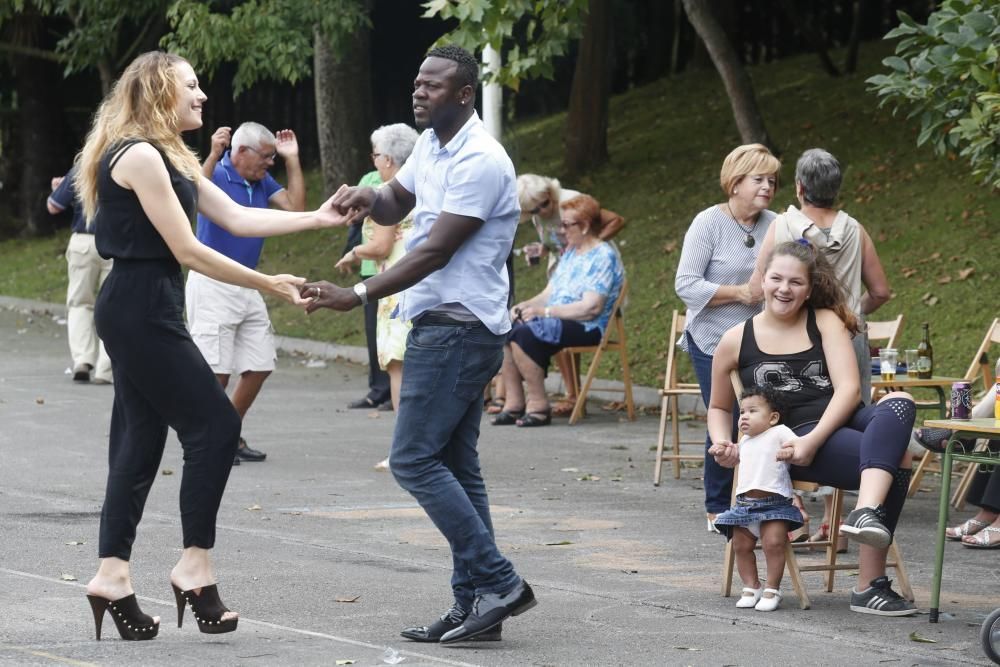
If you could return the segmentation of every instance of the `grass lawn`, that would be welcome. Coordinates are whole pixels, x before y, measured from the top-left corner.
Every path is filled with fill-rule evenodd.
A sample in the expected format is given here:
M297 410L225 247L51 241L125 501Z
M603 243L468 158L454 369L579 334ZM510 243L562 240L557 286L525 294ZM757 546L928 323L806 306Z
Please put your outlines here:
M824 147L838 157L846 171L840 204L871 231L895 295L871 319L887 319L905 313L901 347L916 347L922 322L930 322L937 374L962 375L986 329L1000 309L990 286L999 273L995 250L999 195L975 184L961 160L941 158L915 146L916 127L875 108L875 96L865 91L864 79L880 69L880 59L891 52L885 43L863 44L858 74L828 78L811 55L751 68L759 103L785 164L773 209L779 211L795 201L792 183L796 157L807 147ZM672 286L684 233L696 213L722 199L717 179L722 159L739 141L726 95L713 69L661 80L611 99L609 141L611 162L580 181L563 184L591 194L628 220L618 238L632 290L626 316L633 373L639 384L662 384L671 310L683 307ZM65 263L62 258L68 231L50 238L0 242L0 294L62 302L65 294ZM260 269L342 281L333 271L346 235L342 229L269 239ZM519 172L560 175L565 114L519 123L505 140ZM272 302L272 319L279 334L363 345L363 325L359 310L348 314L318 313L308 317L293 307ZM543 287L544 269L518 262L517 298L526 298ZM320 191L318 172L308 174L312 203L318 203ZM681 373L687 381L695 381L683 355ZM531 229L520 229L518 244L529 239ZM610 359L603 376L618 375Z

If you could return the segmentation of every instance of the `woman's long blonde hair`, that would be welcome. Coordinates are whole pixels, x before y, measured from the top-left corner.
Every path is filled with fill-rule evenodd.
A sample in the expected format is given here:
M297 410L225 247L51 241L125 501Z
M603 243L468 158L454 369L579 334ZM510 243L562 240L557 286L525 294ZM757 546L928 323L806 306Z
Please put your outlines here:
M125 70L98 108L84 146L76 158L77 170L76 187L88 223L94 218L97 208L97 185L99 164L108 149L123 140L136 139L149 142L161 150L178 171L193 181L197 181L200 171L197 157L181 138L176 108L180 83L177 74L177 64L188 62L179 56L162 52L147 52L134 59Z

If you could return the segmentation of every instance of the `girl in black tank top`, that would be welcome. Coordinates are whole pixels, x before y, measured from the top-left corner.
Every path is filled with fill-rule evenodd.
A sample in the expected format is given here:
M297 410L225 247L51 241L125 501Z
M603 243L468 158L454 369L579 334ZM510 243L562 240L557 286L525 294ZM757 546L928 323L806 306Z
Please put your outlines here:
M820 332L816 324L815 309L808 307L806 327L811 346L804 351L788 354L767 354L760 351L754 334L753 317L745 322L739 356L739 374L744 387L769 384L783 394L788 409L783 421L791 428L818 421L833 395L833 388L827 369Z

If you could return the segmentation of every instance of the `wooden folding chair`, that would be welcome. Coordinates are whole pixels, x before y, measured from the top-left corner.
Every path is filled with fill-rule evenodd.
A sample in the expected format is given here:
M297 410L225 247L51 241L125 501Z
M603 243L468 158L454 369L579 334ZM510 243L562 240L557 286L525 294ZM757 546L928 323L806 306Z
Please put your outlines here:
M1000 318L995 318L987 330L982 342L972 358L969 366L963 378L974 386L979 376L983 376L984 387L988 390L992 387L991 376L992 370L988 364L988 354L993 344L1000 344ZM951 504L957 509L962 509L964 505L964 498L976 470L976 466L968 466L962 474L961 480L957 484L950 500ZM909 490L909 496L913 496L919 488L920 482L924 474L931 471L930 462L937 459L937 455L927 451L913 472ZM987 362L983 363L984 356Z
M582 386L573 387L577 400L569 420L570 425L575 424L584 415L587 396L597 372L602 355L609 351L619 351L622 367L623 392L629 421L635 421L635 412L632 389L632 384L627 352L627 342L623 311L628 285L627 279L624 279L619 295L615 302L611 317L599 344L592 346L571 346L564 349L570 361L574 385L578 382L577 355L584 353L592 353L593 357Z
M686 316L674 309L671 326L667 339L667 361L663 388L659 391L661 398L660 418L653 483L658 486L661 480L662 461L673 461L674 479L680 479L681 461L686 460L704 461L704 451L705 439L703 433L698 440L682 440L680 433L679 410L679 398L685 395L701 397L701 392L698 383L677 383L677 340L684 332ZM664 454L668 412L671 419L672 453ZM681 454L681 445L700 445L699 454Z
M785 548L786 570L802 609L809 609L811 601L801 576L803 572L825 572L826 592L832 592L835 572L839 570L855 570L859 567L858 563L837 563L837 544L840 533L840 518L842 514L843 498L843 490L834 487L833 504L833 513L831 517L830 533L827 539L818 541L793 543L788 541ZM896 568L897 581L901 594L911 602L915 599L897 542L893 541L889 548L886 568ZM732 593L732 580L735 567L735 555L730 541L726 543L723 567L722 596L728 598ZM796 550L825 548L825 557L820 564L800 564L796 554ZM793 489L801 491L814 491L818 485L808 482L793 481ZM742 393L743 387L737 372L733 370L730 375L737 397ZM737 466L734 475L732 503L736 503L736 491L739 471Z

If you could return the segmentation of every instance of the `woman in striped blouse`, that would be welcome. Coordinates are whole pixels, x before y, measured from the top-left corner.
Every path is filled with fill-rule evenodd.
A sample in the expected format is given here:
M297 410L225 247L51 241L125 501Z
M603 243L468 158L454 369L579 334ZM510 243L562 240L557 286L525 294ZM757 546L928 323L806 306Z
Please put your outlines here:
M750 144L736 147L724 160L720 174L720 185L727 200L701 211L694 219L685 236L675 282L675 290L688 309L685 332L677 344L690 355L704 401L707 406L711 393L711 368L714 351L723 334L731 327L760 312L758 301L750 292L747 283L753 271L758 251L775 214L768 209L776 190L780 161L762 144ZM705 502L708 529L714 532L713 522L716 514L727 510L731 505L732 470L719 465L706 453L704 476ZM706 434L706 450L712 443Z

